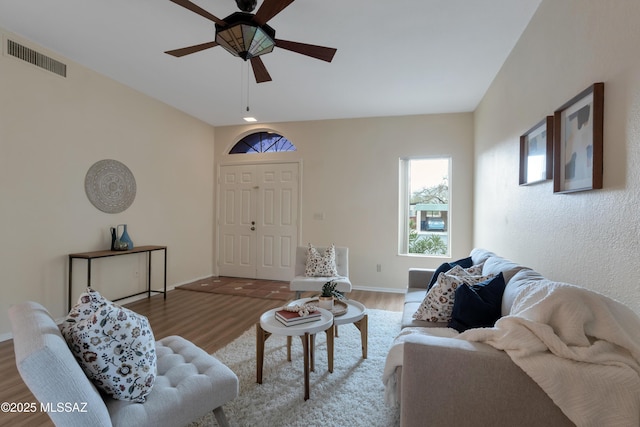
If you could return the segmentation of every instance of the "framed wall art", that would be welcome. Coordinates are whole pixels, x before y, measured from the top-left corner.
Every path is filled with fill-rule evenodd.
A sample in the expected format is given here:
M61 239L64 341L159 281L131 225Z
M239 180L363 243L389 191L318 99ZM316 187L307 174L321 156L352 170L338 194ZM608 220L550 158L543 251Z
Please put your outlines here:
M603 124L604 102L604 83L594 83L554 112L554 193L564 193L582 191L603 188Z
M539 122L520 137L520 157L519 180L519 185L528 185L551 179L553 175L553 116L548 116Z

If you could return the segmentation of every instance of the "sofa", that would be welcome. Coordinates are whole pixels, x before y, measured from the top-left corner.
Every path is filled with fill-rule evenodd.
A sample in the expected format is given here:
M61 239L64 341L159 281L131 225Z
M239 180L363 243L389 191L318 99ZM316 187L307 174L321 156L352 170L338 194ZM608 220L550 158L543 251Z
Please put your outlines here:
M505 284L500 307L500 318L493 327L473 328L462 333L448 327L447 323L417 320L412 317L424 299L435 269L409 269L401 331L387 355L384 377L387 403L400 404L401 426L492 426L639 425L637 419L640 408L633 395L640 385L639 375L628 373L640 367L640 339L638 335L640 320L630 309L606 297L577 286L550 281L532 269L503 258L487 250L476 248L469 253L473 265L481 265L483 276L503 274ZM612 358L623 360L623 375L629 378L628 390L622 389L616 399L629 402L628 419L611 421L597 415L613 408L597 408L598 403L616 405L616 400L608 400L606 393L616 389L611 376L620 372L605 371L612 368L595 365L594 374L583 374L585 364L557 357L550 351L539 351L537 344L528 349L528 343L510 346L504 344L511 333L525 336L530 324L540 328L542 334L552 334L555 328L568 337L575 333L577 342L585 334L598 336L578 345L559 343L570 352L582 345L588 350L592 350L591 344L608 340L618 342L622 350ZM554 382L554 376L562 383L553 400L548 392L549 381ZM605 387L602 395L593 392L595 403L589 403L589 387ZM576 387L585 389L574 397L570 383L576 377ZM537 319L530 312L544 306L544 316ZM531 360L542 361L542 368L533 369ZM547 364L549 372L541 377L536 374ZM588 319L572 325L571 317ZM598 331L592 333L592 324L603 325ZM592 320L594 312L603 322ZM570 408L561 410L556 401ZM606 353L598 352L599 358L607 357ZM544 322L551 324L559 319L550 329ZM582 397L586 403L578 403ZM545 385L546 392L538 383Z

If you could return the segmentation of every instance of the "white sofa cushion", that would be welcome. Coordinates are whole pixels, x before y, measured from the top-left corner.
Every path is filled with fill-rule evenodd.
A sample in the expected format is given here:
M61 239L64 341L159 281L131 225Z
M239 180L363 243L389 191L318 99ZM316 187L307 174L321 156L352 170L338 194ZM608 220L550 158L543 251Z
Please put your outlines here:
M496 254L492 252L485 249L479 248L474 248L470 253L474 265L484 263L488 258L497 256Z
M533 270L527 268L523 268L515 274L507 284L504 291L502 301L502 315L505 316L510 314L513 303L516 297L519 293L522 287L535 281L541 282L546 279L541 274Z
M496 275L502 271L504 277L505 283L508 283L515 274L526 267L505 259L498 256L491 256L485 261L482 272L483 275L489 275L491 274Z

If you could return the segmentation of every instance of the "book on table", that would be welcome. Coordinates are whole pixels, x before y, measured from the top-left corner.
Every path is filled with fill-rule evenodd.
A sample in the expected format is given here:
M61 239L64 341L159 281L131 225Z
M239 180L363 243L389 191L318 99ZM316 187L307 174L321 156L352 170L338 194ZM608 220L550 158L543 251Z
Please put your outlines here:
M311 312L306 316L301 316L296 312L292 312L284 310L280 310L275 313L276 319L282 323L287 326L302 324L319 320L321 317L320 311L315 311Z

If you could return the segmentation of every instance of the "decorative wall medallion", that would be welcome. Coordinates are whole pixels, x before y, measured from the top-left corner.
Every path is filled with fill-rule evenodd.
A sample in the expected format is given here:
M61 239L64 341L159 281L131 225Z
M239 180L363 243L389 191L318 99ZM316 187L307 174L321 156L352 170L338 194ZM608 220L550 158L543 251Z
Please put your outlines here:
M118 213L124 211L133 203L136 193L136 184L135 179L131 171L122 163L115 160L106 159L97 162L90 167L85 178L85 190L88 198L95 207L100 210L107 213Z

